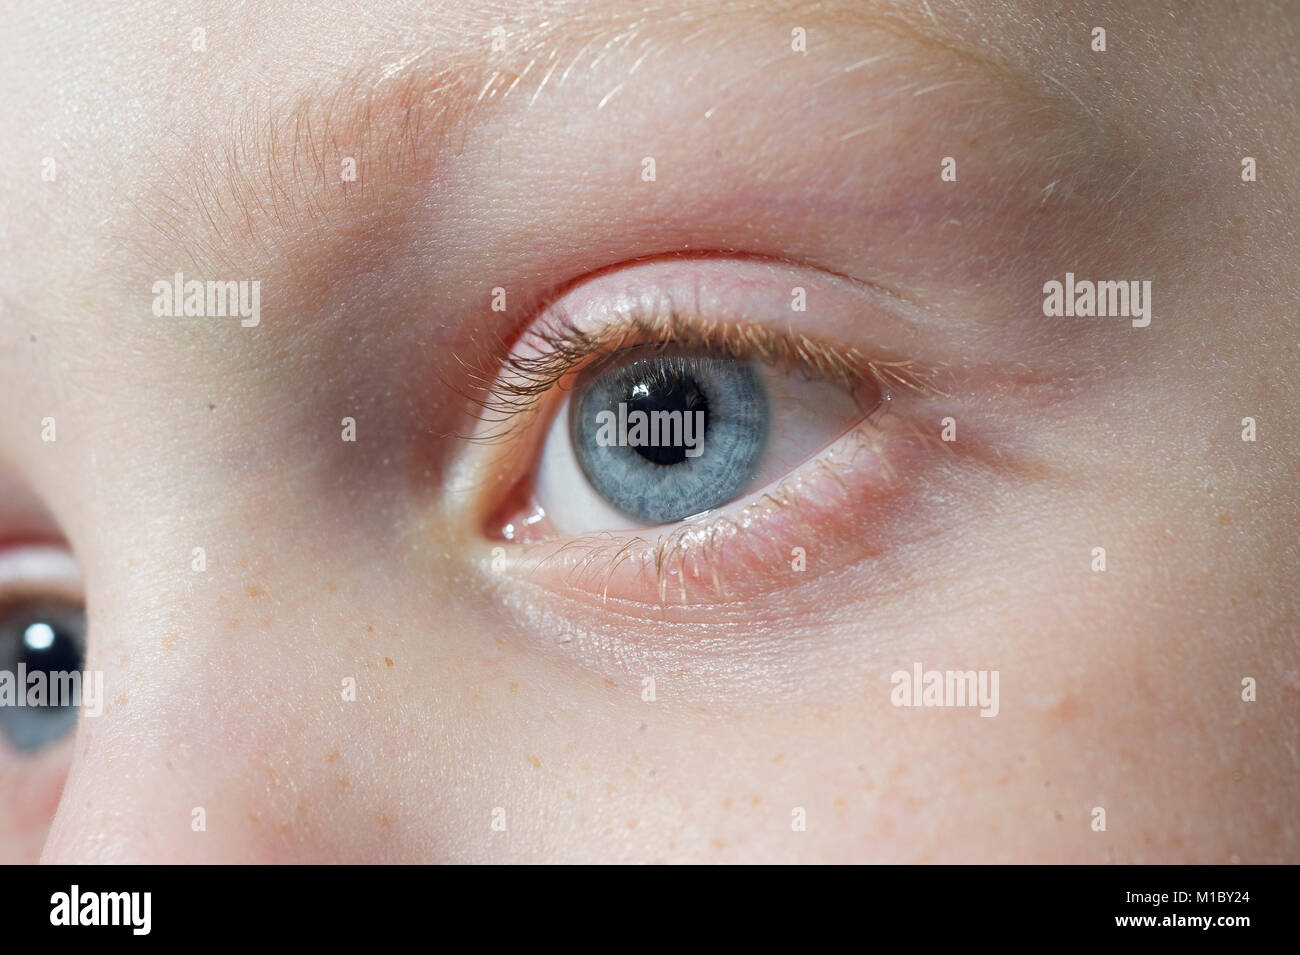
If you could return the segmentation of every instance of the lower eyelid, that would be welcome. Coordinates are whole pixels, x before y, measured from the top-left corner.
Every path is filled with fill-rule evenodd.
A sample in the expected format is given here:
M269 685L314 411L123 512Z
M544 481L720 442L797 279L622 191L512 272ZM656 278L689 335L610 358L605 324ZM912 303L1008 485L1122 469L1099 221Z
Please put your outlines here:
M908 489L908 474L938 442L924 435L898 414L885 414L865 422L782 480L701 520L646 535L633 532L516 545L506 549L507 576L571 599L594 601L614 600L648 609L670 606L730 603L815 578L822 571L844 566L882 552L888 545L888 519ZM806 555L806 569L796 578L791 564L798 547Z

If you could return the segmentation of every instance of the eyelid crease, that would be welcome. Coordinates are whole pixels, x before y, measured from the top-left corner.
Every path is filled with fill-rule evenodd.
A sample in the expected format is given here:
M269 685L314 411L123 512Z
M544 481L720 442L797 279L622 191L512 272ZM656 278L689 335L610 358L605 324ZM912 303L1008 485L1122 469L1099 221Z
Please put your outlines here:
M652 313L641 306L622 309L619 320L594 329L584 329L562 314L545 328L526 331L522 340L531 349L529 354L510 353L496 375L473 370L470 381L488 394L488 398L467 397L480 408L480 420L496 423L512 422L536 410L543 396L581 370L590 371L618 361L622 352L631 348L694 348L714 356L744 361L756 359L787 372L797 371L807 380L830 381L853 391L864 385L875 385L885 397L900 388L928 397L946 397L935 381L940 368L922 366L912 359L890 360L873 356L855 346L845 347L801 334L788 334L760 324L727 322L686 314L670 304ZM487 442L503 439L513 431L513 426L472 439Z

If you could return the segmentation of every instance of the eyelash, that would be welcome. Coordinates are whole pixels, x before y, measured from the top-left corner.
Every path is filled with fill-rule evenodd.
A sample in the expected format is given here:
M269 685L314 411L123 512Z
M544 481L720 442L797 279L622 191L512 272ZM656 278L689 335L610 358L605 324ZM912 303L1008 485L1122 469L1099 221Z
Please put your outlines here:
M506 442L536 416L551 391L575 380L580 373L616 363L627 349L651 347L684 349L740 361L761 361L784 372L842 385L858 398L875 388L876 408L863 407L864 422L902 390L924 397L947 397L935 382L942 372L939 366L925 367L912 360L873 357L861 350L820 342L805 335L789 335L761 325L717 321L669 306L653 313L640 308L621 311L613 321L595 330L584 330L556 309L546 328L528 330L498 363L494 374L476 372L473 377L487 397L472 397L481 422L495 427L470 439L482 443ZM736 517L720 515L705 523L680 526L652 541L639 535L616 539L600 535L534 545L552 549L537 562L575 555L575 547L583 549L573 571L603 575L602 600L607 600L609 580L621 563L637 558L654 567L659 604L665 607L670 572L676 566L682 602L686 602L687 559L692 557L690 577L711 581L715 590L726 592L714 558L722 545L748 528L750 507L793 508L796 494L783 481L753 501ZM844 453L851 456L874 445L875 433L858 429ZM913 426L907 430L928 446L932 438ZM828 461L813 464L834 474L836 465ZM521 345L529 346L529 354L519 354Z
M898 387L929 397L944 395L935 383L939 368L923 368L911 360L888 360L870 357L859 349L826 344L804 335L792 337L760 325L732 324L689 315L671 306L655 315L642 310L626 310L617 321L594 331L583 330L561 314L549 329L527 331L522 341L535 346L536 355L521 355L513 350L504 359L497 374L474 373L471 380L490 396L470 399L480 408L480 419L495 423L512 422L537 410L545 395L582 371L592 371L617 362L628 348L692 349L704 355L743 361L757 360L788 373L796 371L806 379L839 383L856 396L864 386L875 386L882 396L891 396ZM478 440L492 441L508 437L514 428L479 436Z

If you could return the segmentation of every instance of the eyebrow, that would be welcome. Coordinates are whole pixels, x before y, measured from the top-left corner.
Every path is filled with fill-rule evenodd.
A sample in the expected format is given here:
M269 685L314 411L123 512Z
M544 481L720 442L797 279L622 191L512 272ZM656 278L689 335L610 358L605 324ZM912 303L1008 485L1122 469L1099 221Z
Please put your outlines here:
M1015 70L955 41L924 17L911 19L847 0L788 6L768 0L717 0L684 10L658 14L638 5L632 16L584 7L566 19L546 18L514 33L495 34L505 49L494 53L492 25L481 23L481 43L449 57L432 44L391 56L374 65L351 70L335 83L251 101L232 117L217 145L197 151L185 168L165 167L156 194L134 202L153 233L134 250L155 272L215 262L237 272L232 250L251 245L264 261L279 252L283 237L305 238L342 225L361 230L412 181L428 178L481 116L511 97L527 96L530 107L548 86L562 85L585 65L590 68L611 54L637 50L632 72L666 41L680 45L706 36L709 30L744 16L747 24L789 30L792 23L819 29L850 27L895 35L916 47L927 48L1016 86ZM356 179L348 179L344 162L352 164Z

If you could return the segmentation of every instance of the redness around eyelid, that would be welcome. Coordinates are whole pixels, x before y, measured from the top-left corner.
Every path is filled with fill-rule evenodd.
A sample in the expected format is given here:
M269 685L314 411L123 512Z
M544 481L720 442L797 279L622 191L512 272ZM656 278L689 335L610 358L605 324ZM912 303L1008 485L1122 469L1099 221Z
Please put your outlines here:
M507 576L569 599L597 602L612 600L649 607L713 604L741 600L797 583L883 552L909 486L908 475L934 442L916 432L905 419L890 415L874 423L864 423L794 472L766 489L706 515L699 521L641 532L609 533L580 538L519 544L507 558ZM795 547L804 549L805 571L795 571L791 562ZM545 520L536 529L545 535Z

